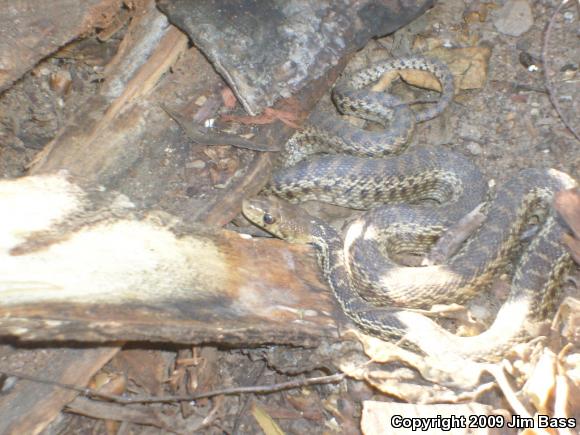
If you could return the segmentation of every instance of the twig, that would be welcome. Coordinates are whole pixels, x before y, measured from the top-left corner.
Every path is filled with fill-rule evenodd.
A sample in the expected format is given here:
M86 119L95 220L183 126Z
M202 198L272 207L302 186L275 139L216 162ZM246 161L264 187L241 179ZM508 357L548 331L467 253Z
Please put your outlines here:
M563 123L574 136L580 141L580 134L566 119L556 98L549 75L548 58L548 45L552 30L554 24L557 16L568 0L563 0L556 9L550 20L544 36L544 42L542 52L542 60L544 67L544 72L546 87L551 102Z
M181 115L162 104L159 106L166 112L168 116L174 120L191 140L199 144L208 145L227 145L250 150L266 152L276 152L282 149L278 146L270 145L253 142L235 135L222 132L217 132L211 131L203 132L195 123L190 122Z
M481 211L486 204L482 203L462 218L455 224L446 233L442 235L422 262L422 266L438 265L443 263L458 251L464 241L475 232L475 230L484 222L486 215Z
M93 389L59 382L28 375L2 371L0 373L7 376L44 384L56 386L62 388L76 391L88 397L93 397L111 401L117 403L125 404L142 403L162 403L188 401L192 401L216 396L225 395L247 394L251 393L256 394L263 394L298 388L311 385L335 383L341 382L346 375L342 373L332 375L291 381L269 385L225 388L197 394L185 395L138 397L124 397L100 392Z
M244 415L247 410L250 400L251 396L246 396L238 411L235 416L234 423L231 433L234 435L238 435L239 428L241 421L242 416ZM260 381L266 369L267 365L264 363L259 369L255 376L251 376L250 383L255 383Z

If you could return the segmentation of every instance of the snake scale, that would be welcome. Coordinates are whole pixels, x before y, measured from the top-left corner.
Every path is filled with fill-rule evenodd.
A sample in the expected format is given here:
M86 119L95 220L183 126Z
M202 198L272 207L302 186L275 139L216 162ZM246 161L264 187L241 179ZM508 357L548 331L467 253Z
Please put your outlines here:
M370 132L354 128L336 115L315 117L316 125L300 133L289 142L286 167L274 175L268 190L289 202L272 199L245 200L243 208L246 217L275 236L296 243L311 243L317 248L319 263L336 299L345 313L362 330L383 339L399 339L429 355L463 357L478 361L497 359L516 343L530 336L530 325L545 318L553 309L562 277L571 261L560 241L563 229L551 210L552 195L577 183L568 175L552 169L530 169L522 171L506 183L492 199L487 197L485 180L477 168L466 159L441 147L421 147L387 159L378 157L402 151L415 123L430 119L442 112L453 96L453 84L447 68L436 60L412 57L382 63L343 79L335 86L333 98L339 110L381 123L389 132ZM489 330L475 337L458 337L421 314L398 307L428 307L435 303L464 302L491 282L494 276L507 265L518 246L521 233L538 210L545 211L542 228L523 253L513 278L510 294ZM482 201L488 199L486 221L446 264L426 267L403 267L389 258L392 252L423 253L442 232ZM368 92L363 89L390 69L420 69L432 72L441 83L442 95L436 106L416 113L394 96ZM312 199L360 209L374 208L350 224L344 240L334 228L292 204ZM342 150L351 155L309 155Z

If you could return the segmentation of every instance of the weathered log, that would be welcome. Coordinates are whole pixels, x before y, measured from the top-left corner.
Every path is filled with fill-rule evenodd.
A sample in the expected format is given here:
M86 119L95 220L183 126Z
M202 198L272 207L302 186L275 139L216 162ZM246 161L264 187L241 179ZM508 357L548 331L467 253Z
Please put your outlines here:
M28 176L0 183L0 241L0 334L5 340L43 340L36 349L16 348L1 359L0 372L21 373L56 382L84 385L120 348L114 344L104 347L70 347L72 341L109 342L128 340L239 345L277 343L314 346L322 339L335 339L336 333L329 293L319 279L318 270L310 249L304 246L291 246L277 240L257 240L226 230L204 231L200 226L176 225L177 220L163 213L143 215L133 211L125 198L97 190L86 192L67 181L62 175ZM78 392L19 380L17 387L0 398L0 433L39 433ZM26 357L17 364L9 364L24 353ZM56 341L67 347L54 347ZM46 340L53 343L46 350Z
M331 316L332 303L325 285L321 283L317 266L309 247L288 244L274 239L256 239L226 230L207 231L198 226L176 224L176 219L161 213L150 213L141 217L124 197L97 191L86 192L60 175L28 177L0 182L0 209L10 211L0 216L0 335L32 340L109 342L119 340L192 343L223 342L236 345L270 343L315 344L323 337L333 337L335 326Z

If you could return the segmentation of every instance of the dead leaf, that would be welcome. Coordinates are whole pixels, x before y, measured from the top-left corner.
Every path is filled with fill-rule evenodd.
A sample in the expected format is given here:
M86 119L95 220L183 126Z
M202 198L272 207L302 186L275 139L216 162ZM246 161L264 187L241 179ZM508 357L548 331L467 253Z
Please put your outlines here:
M167 374L175 356L172 352L161 352L144 349L123 349L112 361L112 366L125 373L128 379L132 380L138 385L142 387L149 393L153 395L157 395L162 394L165 382L167 381Z
M564 243L568 246L575 261L580 264L580 190L576 188L557 193L554 203L555 208L572 230L573 235L564 234L563 239Z
M580 189L576 188L560 192L556 195L554 203L556 209L562 216L577 237L580 237Z
M237 99L231 88L227 87L221 90L221 94L224 106L229 109L233 109L236 105L237 103Z
M266 411L255 403L253 403L251 412L254 417L266 435L284 435L284 433L274 420L266 413Z
M383 74L379 80L371 88L372 91L377 92L382 92L389 88L392 84L394 80L396 80L399 76L399 71L395 70L391 70Z
M395 79L400 76L405 82L413 86L420 87L420 88L434 90L440 92L441 90L441 86L439 82L431 73L424 71L411 69L413 70L395 70L386 72L380 79L371 89L372 91L381 92L389 88Z
M580 353L573 353L559 356L558 367L558 376L556 380L556 391L554 403L554 412L555 416L571 416L580 414Z
M566 234L564 234L562 238L562 240L566 245L570 251L571 254L573 258L576 263L580 264L580 239L575 238L570 235Z
M479 89L483 87L487 80L487 73L489 62L491 55L491 48L487 47L446 48L440 47L424 53L424 55L436 58L446 63L454 77L456 91L471 89Z
M463 18L466 23L470 23L479 22L483 23L487 20L489 10L498 8L495 4L483 2L476 0L469 4L463 14Z
M442 235L431 248L430 252L423 260L422 265L426 266L439 264L443 264L456 253L457 253L464 241L468 239L485 220L486 216L483 211L484 202L464 216L447 230Z
M547 414L550 408L550 404L553 397L556 384L556 356L550 349L544 349L544 352L536 364L528 380L524 386L523 390L540 414Z
M561 335L572 343L580 343L580 300L572 297L566 297L560 306L554 318L552 325L552 330L559 330L561 324Z
M486 371L488 365L475 363L464 359L451 359L443 361L432 357L419 355L401 348L391 343L361 333L353 330L347 332L356 336L363 346L365 354L371 358L372 362L381 363L399 362L417 370L423 378L437 384L445 401L453 401L446 392L451 391L442 386L445 386L470 390L477 387L482 374ZM371 377L369 368L345 363L340 366L341 370L348 375L360 380L366 380L374 386L392 394L392 388L390 379L382 385L384 378L376 373ZM409 391L402 391L394 395L409 394ZM433 397L431 401L435 401L436 390ZM394 379L399 383L403 379ZM410 393L415 394L414 389Z
M405 70L400 72L402 79L407 83L411 85L425 89L433 90L439 92L442 90L440 82L430 73L425 71L417 70Z
M290 127L296 129L300 128L301 123L303 122L307 115L307 114L301 111L301 107L299 103L293 96L280 101L277 105L278 108L266 108L260 115L254 116L222 115L220 119L225 122L236 122L249 125L259 125L270 124L278 120Z
M412 51L417 52L423 52L428 50L432 50L443 45L443 40L439 38L433 37L427 37L420 34L415 36L412 45Z
M298 396L288 395L286 399L294 408L300 412L303 417L310 420L314 420L319 422L323 421L324 417L323 410L321 406L321 402L320 397L316 394L312 394L309 396Z

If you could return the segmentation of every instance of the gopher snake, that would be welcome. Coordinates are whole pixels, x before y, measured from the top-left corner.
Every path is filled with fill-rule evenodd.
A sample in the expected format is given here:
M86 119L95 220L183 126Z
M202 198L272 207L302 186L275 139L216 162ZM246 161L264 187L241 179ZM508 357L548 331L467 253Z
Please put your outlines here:
M549 312L556 298L555 291L568 262L568 257L559 242L562 229L551 215L547 218L539 234L524 253L513 280L511 293L489 330L477 337L459 337L452 335L424 316L410 311L380 308L371 302L423 306L444 299L466 300L477 289L490 283L495 273L507 263L532 212L538 207L549 208L553 194L576 184L568 175L552 170L526 170L507 183L490 204L487 223L477 231L448 265L419 268L402 267L389 261L377 243L381 237L393 242L396 250L420 250L452 222L473 208L485 195L485 184L478 170L465 159L441 148L421 148L392 159L362 159L350 156L326 156L298 163L274 176L269 190L292 202L315 199L356 208L368 208L376 202L418 201L428 199L446 203L444 207L427 208L416 204L398 204L394 207L378 207L350 226L345 249L342 239L332 227L291 205L275 200L253 200L244 202L244 213L248 218L274 235L293 242L314 244L318 249L322 270L338 302L346 314L363 330L384 339L399 338L429 354L462 356L476 360L494 359L528 334L528 322L540 320ZM329 136L314 134L305 135L309 141L329 142ZM341 126L345 136L361 138L360 132L353 133ZM441 103L428 115L433 116L445 106ZM438 65L438 79L448 77ZM422 65L429 69L433 62L425 61ZM417 67L418 58L413 58L412 67ZM443 83L443 89L449 91L449 83ZM377 295L375 286L381 284Z

